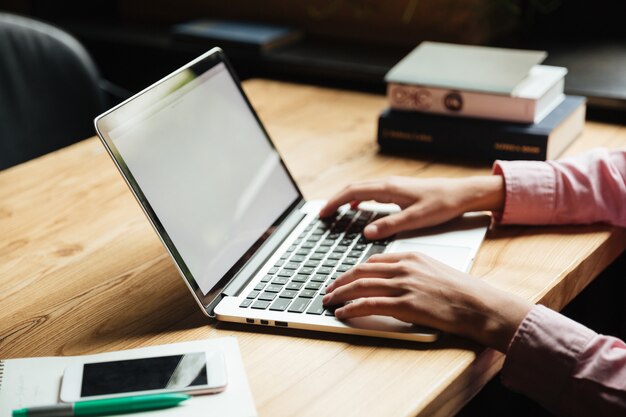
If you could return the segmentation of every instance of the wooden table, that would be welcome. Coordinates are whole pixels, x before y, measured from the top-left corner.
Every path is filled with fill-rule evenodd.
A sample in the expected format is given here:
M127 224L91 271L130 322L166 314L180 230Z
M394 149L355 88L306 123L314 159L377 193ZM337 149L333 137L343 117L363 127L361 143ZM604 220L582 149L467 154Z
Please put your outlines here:
M53 355L76 355L165 343L231 335L238 338L259 416L439 416L455 414L500 368L503 356L449 335L433 345L283 330L264 327L246 329L232 324L208 324L98 139L93 138L0 173L0 358ZM396 174L423 177L487 174L488 165L459 165L378 155L375 140L376 116L385 105L385 97L252 79L244 87L307 198L326 198L350 181ZM491 284L559 310L626 248L626 230L603 226L579 227L501 227L490 231L472 270ZM626 145L626 128L589 122L583 135L566 153L574 154L595 146L617 147Z

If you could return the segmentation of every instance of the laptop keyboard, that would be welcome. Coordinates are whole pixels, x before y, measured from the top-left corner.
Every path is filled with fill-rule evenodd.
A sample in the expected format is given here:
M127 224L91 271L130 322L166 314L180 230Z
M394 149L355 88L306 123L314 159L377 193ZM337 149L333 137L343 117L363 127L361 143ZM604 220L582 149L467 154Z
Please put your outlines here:
M390 240L368 241L361 233L365 225L386 215L387 214L361 210L349 210L333 217L312 221L263 278L247 296L239 307L246 308L318 315L333 315L333 311L324 308L321 302L327 286L340 275L357 264L365 261L372 255L384 251Z

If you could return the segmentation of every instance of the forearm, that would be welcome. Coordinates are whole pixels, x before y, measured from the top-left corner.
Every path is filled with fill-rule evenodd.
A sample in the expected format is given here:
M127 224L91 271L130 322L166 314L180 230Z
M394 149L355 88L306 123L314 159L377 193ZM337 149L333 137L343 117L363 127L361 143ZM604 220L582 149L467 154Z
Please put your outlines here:
M624 415L626 411L626 344L615 338L599 335L587 328L557 313L542 306L535 306L522 322L515 334L508 349L502 375L503 384L532 398L551 411L559 415L599 415Z

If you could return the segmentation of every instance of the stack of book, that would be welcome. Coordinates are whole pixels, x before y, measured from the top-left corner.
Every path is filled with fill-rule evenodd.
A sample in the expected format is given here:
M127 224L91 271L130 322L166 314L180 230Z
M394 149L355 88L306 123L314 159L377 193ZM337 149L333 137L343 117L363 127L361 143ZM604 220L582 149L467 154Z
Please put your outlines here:
M383 151L427 153L464 157L482 160L507 159L526 159L539 160L552 159L560 155L584 129L586 98L563 95L564 80L567 70L561 67L539 65L547 57L545 52L423 42L388 72L386 77L389 106L379 117L378 142Z

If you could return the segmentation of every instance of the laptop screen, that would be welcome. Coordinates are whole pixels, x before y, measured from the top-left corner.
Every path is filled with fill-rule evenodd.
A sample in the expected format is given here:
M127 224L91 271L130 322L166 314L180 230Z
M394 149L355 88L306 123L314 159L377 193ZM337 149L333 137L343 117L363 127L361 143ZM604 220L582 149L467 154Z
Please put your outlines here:
M97 123L118 163L136 192L137 186L153 212L186 267L193 276L200 292L205 296L301 195L224 62L220 62L199 73L195 67L179 71L160 84L153 86L109 114Z

